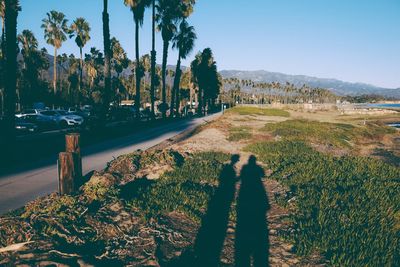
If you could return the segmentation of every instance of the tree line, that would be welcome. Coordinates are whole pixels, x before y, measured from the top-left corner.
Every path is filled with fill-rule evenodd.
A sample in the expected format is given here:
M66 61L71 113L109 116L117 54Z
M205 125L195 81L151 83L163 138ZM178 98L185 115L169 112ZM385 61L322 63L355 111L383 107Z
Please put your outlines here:
M255 82L251 80L243 80L236 78L225 78L223 82L222 98L224 102L231 103L232 105L237 104L264 104L279 103L286 104L309 103L336 103L336 100L341 99L339 97L328 90L323 88L313 88L305 84L301 87L297 87L293 84L288 82L284 83L274 82L269 83L267 82Z
M1 106L5 136L12 139L15 122L14 116L16 109L27 107L36 101L42 101L54 105L79 105L84 103L97 104L106 112L112 102L118 103L124 99L134 99L136 114L140 117L140 109L144 103L150 103L150 115L155 118L156 101L164 119L168 110L171 117L180 116L182 107L189 101L190 105L197 102L199 114L204 114L205 110L214 104L219 94L221 83L211 49L207 48L197 54L190 67L182 70L181 61L187 58L193 50L197 37L194 27L188 24L188 18L194 12L195 0L124 0L123 4L131 10L135 32L135 59L130 60L117 38L111 36L109 23L108 0L103 0L102 20L103 24L103 50L92 47L85 53L87 43L91 38L91 24L83 17L76 18L70 24L64 13L54 10L47 12L41 26L46 43L54 48L52 58L45 48L40 49L38 40L31 30L25 29L17 35L17 17L22 8L18 0L0 0L0 13L2 25L0 60L1 75L0 80ZM149 54L142 55L139 44L141 28L144 22L144 15L147 10L152 11L152 49ZM80 56L60 54L63 44L69 39L74 39ZM155 38L157 31L161 34L163 45L161 68L156 63ZM166 68L170 48L178 50L178 57L175 71Z

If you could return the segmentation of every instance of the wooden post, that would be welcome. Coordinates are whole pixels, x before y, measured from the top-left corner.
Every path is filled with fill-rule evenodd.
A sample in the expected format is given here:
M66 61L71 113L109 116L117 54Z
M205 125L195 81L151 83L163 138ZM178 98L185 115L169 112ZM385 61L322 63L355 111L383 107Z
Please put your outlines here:
M59 155L58 165L59 181L59 192L61 195L68 194L72 194L75 190L75 184L76 174L77 168L79 168L78 158L77 154L69 152L61 152Z
M72 152L77 153L79 157L81 156L80 141L80 134L78 133L69 133L71 134L66 134L65 138L66 148L66 152Z
M65 138L66 150L64 151L68 152L75 153L77 157L78 167L77 165L76 174L76 179L77 179L74 184L78 186L81 182L82 176L82 160L81 156L80 139L80 134L78 133L72 133L70 134L66 134Z

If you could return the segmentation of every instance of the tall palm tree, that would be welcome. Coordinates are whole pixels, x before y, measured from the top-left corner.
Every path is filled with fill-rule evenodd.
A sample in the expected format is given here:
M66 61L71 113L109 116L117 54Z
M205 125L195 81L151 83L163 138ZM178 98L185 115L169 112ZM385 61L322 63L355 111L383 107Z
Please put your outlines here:
M112 55L111 51L110 30L109 25L108 2L108 0L103 0L103 12L102 16L103 24L103 32L104 54L104 86L105 84L104 93L104 103L105 109L107 109L109 104L108 104L110 100L111 86L111 59Z
M84 18L80 17L73 21L73 22L71 26L71 33L70 37L71 39L74 35L75 37L75 41L80 50L80 71L79 90L82 85L83 81L83 48L90 39L90 31L91 29L88 22L84 19Z
M13 147L15 140L15 116L16 94L17 68L17 19L19 8L19 0L7 0L5 3L5 36L6 43L5 44L5 78L5 93L4 97L5 101L5 120L4 131L1 131L6 135L2 138L5 142L2 151L13 151ZM10 158L8 154L7 157L3 157L3 159Z
M1 42L1 50L2 56L4 59L5 53L5 0L0 0L0 15L2 23L2 27Z
M169 44L173 37L176 31L176 26L175 24L179 16L178 0L158 0L156 20L158 23L158 29L161 33L163 41L163 46L162 69L162 117L166 118L167 101L166 96L166 70L168 54Z
M53 83L54 93L58 92L57 91L57 50L61 47L63 42L67 40L67 36L68 30L67 23L68 21L63 13L52 10L46 14L48 17L42 20L43 24L40 26L44 29L44 33L46 42L54 47L54 52L53 73Z
M176 107L175 105L176 114L179 115L179 108L180 100L179 91L181 75L181 59L186 59L187 57L193 50L195 41L197 37L193 26L189 26L186 20L183 20L179 27L179 31L173 39L173 48L178 49L178 60L177 62L174 83L172 91L171 106L170 112L173 117L174 102L175 100Z
M139 50L139 29L143 24L145 9L151 4L151 0L124 0L124 4L130 8L133 14L133 18L135 23L135 52L136 66L135 70L136 82L136 93L135 102L136 114L139 119L140 116L140 105L141 101L140 92L140 88L141 78L139 66L140 59Z
M1 54L0 61L0 69L4 70L5 53L5 2L4 0L0 0L0 14L2 26L1 39L1 43L0 50ZM3 88L4 75L4 71L0 73L0 80L1 84L0 89L1 99L0 106L0 115L3 115L4 109L4 94L2 86Z
M154 121L155 117L155 89L156 61L155 40L155 31L156 29L155 24L156 18L155 14L156 6L156 1L152 0L152 41L151 62L151 86L150 91L151 111L151 117Z
M23 30L21 34L19 34L17 38L19 43L21 44L22 48L21 47L21 52L22 54L26 54L37 49L38 47L38 42L32 31L28 30Z
M176 31L176 25L179 21L188 17L193 11L193 7L195 3L195 0L158 0L156 20L158 23L158 29L161 33L163 41L163 50L162 73L162 100L164 108L162 114L164 119L166 116L166 75L166 67L167 63L168 55L169 44L173 37Z

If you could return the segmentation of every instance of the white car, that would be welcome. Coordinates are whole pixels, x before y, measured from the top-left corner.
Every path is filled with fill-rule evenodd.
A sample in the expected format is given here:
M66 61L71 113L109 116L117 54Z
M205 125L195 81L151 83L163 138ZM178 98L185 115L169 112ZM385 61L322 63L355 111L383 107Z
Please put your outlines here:
M78 126L82 125L84 121L83 117L76 115L70 114L66 111L62 110L57 110L55 111L59 114L58 119L59 124L61 127L74 126Z
M50 111L45 111L41 112L42 115L50 117L53 121L54 121L62 128L64 128L70 126L78 126L82 125L84 121L83 117L76 115L70 114L66 111L62 110L48 110Z
M41 113L41 110L37 109L27 109L29 110L24 110L24 111L15 115L18 118L25 117L23 116L30 115L37 115Z

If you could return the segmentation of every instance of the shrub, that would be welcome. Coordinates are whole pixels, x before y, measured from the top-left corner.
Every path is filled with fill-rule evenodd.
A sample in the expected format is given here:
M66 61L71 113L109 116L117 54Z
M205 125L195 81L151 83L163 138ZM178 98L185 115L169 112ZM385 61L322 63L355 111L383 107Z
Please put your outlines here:
M355 157L349 157L337 158L317 152L302 142L289 142L281 141L273 143L265 142L248 146L247 150L259 155L260 160L264 161L273 171L272 177L287 185L295 197L296 201L296 211L291 218L295 230L292 234L298 254L306 254L316 249L320 250L333 265L340 266L400 266L400 170L383 162L369 158Z

